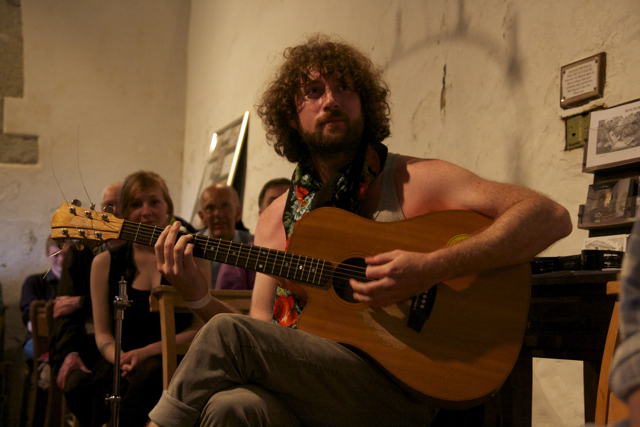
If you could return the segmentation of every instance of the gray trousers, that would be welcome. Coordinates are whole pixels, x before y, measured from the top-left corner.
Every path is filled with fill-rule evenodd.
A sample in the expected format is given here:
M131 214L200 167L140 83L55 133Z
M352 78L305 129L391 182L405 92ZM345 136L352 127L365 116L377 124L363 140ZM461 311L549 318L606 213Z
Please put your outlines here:
M159 402L148 416L161 427L180 426L322 426L428 426L435 410L425 405L415 402L381 371L345 347L314 335L258 320L243 315L221 314L211 319L199 332Z

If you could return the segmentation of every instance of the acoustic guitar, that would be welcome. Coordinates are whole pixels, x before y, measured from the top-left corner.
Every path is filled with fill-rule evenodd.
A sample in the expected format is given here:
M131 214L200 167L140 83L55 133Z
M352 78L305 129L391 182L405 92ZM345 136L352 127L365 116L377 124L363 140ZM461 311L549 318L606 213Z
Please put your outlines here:
M350 347L365 354L393 377L403 387L417 397L435 406L456 409L474 406L494 394L505 381L518 358L526 327L530 297L531 276L529 263L511 266L437 284L429 292L380 309L353 300L348 283L350 277L366 283L364 257L396 249L419 252L431 252L455 243L489 226L493 219L472 211L442 211L392 223L377 223L336 208L321 208L311 212L297 224L286 252L198 235L192 240L195 256L287 279L287 287L296 293L305 295L306 305L298 320L299 328ZM85 239L103 242L112 239L120 239L150 246L155 244L163 228L121 220L110 214L70 205L65 201L52 218L52 238L57 239Z

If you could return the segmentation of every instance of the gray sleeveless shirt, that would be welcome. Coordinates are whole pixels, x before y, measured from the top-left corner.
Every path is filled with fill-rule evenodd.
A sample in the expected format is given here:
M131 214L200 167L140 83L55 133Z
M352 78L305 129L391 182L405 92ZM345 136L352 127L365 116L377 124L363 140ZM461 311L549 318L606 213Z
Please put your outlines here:
M388 222L401 220L405 219L397 192L394 173L395 169L395 162L398 156L398 153L388 153L382 173L382 183L380 199L376 209L373 214L372 219L379 222Z

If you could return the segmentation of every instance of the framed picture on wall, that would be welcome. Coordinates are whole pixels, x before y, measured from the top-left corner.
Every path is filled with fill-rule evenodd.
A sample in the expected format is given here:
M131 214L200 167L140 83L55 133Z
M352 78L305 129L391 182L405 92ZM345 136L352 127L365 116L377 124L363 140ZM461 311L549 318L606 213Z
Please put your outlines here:
M583 172L592 172L640 162L640 99L631 102L607 109L592 112L588 138L585 148L583 166Z
M240 157L246 136L249 114L248 110L242 116L212 134L208 156L190 220L192 225L198 230L204 227L198 215L199 206L200 202L199 199L204 189L214 184L225 184L229 186L233 186L239 164Z
M582 217L579 226L586 227L600 226L625 223L635 215L635 195L636 177L602 182L595 184L589 186L587 199Z

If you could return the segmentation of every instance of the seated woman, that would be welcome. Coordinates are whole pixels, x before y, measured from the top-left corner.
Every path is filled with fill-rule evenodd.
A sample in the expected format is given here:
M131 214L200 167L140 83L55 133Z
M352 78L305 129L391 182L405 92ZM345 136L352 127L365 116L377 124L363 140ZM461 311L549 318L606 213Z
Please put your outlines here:
M153 247L127 243L96 256L92 264L90 281L96 343L103 357L95 366L93 372L93 403L89 409L91 420L80 418L69 401L70 408L79 418L82 425L100 426L110 418L109 410L104 401L105 395L112 395L113 367L115 356L114 312L113 301L119 290L118 283L123 276L127 283L127 294L132 303L125 313L122 324L121 355L122 380L120 393L122 400L120 408L120 426L143 427L148 420L147 415L160 398L162 391L162 369L160 331L160 323L157 313L149 313L149 298L152 288L160 285L163 279L157 268ZM173 205L163 178L152 172L141 171L128 175L123 184L118 205L123 219L164 228L168 223L173 214ZM176 317L176 342L180 344L189 343L203 324L199 317L188 314L178 315ZM207 260L198 260L198 265L206 277L210 270Z

